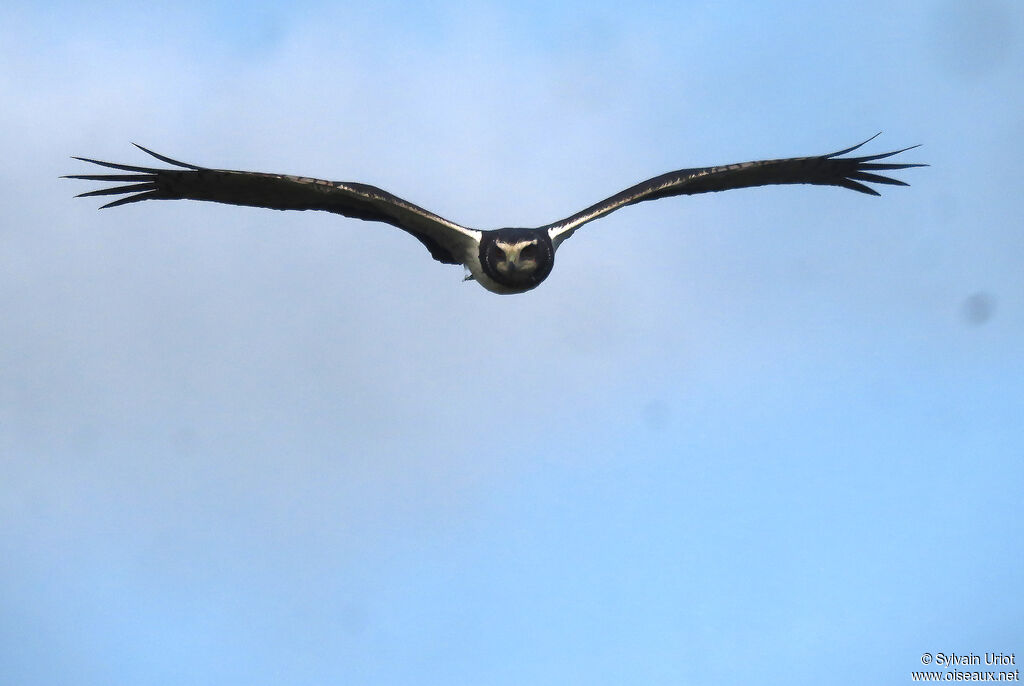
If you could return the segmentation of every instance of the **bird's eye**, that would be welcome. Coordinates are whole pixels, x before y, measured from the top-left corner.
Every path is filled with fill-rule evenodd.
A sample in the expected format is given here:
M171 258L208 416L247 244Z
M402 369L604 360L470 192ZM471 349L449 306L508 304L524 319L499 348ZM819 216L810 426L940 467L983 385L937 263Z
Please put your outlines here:
M498 246L496 245L491 248L491 252L492 258L495 262L502 262L506 260L506 253Z
M527 260L532 260L536 259L537 255L537 248L536 244L531 244L522 248L520 255L520 259Z

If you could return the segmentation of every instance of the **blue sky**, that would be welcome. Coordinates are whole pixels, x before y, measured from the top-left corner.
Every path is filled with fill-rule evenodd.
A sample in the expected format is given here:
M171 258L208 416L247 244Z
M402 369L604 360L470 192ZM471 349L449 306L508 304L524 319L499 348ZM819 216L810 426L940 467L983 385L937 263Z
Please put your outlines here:
M179 3L164 9L125 3L8 3L0 11L0 203L0 684L539 684L908 683L923 653L1024 652L1024 423L1024 239L1018 165L1023 153L1024 12L1013 2L962 3L648 3L379 5ZM587 226L560 249L554 274L536 291L508 298L487 293L394 228L331 216L189 203L144 203L97 213L95 199L73 200L88 184L56 178L86 169L69 155L147 163L129 140L196 164L371 182L470 227L538 226L647 177L682 167L831 152L880 132L869 153L923 143L903 158L933 165L897 173L913 185L872 198L838 189L778 187L642 203Z

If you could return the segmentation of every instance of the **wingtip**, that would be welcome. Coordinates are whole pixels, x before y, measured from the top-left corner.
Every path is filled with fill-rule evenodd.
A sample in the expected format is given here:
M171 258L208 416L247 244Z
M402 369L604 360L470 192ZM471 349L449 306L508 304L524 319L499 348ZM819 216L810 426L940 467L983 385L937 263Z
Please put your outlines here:
M872 188L856 181L850 178L843 178L834 184L848 189L873 196L881 196L879 192Z
M848 148L831 153L825 156L829 158L837 157L848 153L858 149L876 138L882 134L882 131L879 132L865 140L855 145L848 147Z
M99 209L103 209L110 208L151 199L157 199L160 195L159 191L154 190L150 190L121 198L101 206Z
M135 142L130 142L134 146L153 157L163 162L184 168L196 170L202 169L201 167L176 160L155 152Z
M891 153L893 155L899 154L907 151L921 147L924 144L914 144L916 145L909 146L902 149L897 150Z

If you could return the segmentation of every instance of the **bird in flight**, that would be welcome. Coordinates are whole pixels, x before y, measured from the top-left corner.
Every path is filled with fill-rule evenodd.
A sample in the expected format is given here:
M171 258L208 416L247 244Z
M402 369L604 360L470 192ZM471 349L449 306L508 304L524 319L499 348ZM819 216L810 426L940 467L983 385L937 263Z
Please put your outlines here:
M324 210L352 218L388 223L415 236L438 262L465 265L471 278L490 291L502 294L521 293L535 288L551 273L557 248L581 226L628 205L668 197L776 184L809 184L841 187L871 195L880 194L864 183L909 185L876 172L927 166L921 164L880 162L912 148L865 156L842 157L872 140L875 136L860 144L826 155L756 161L673 171L645 180L559 221L535 228L474 229L457 224L374 186L353 182L337 182L298 176L207 168L174 160L137 145L143 151L176 169L162 169L113 163L82 157L73 158L128 173L108 174L76 174L63 177L124 184L83 193L76 197L122 195L100 209L147 200L188 199L284 210Z

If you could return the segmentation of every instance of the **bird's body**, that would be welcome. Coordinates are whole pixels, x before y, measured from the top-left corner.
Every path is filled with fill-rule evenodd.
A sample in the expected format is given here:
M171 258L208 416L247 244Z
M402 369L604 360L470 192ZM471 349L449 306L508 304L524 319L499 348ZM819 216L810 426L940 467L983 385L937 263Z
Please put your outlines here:
M903 182L873 172L925 165L875 162L906 150L859 157L840 157L860 147L863 143L828 155L760 161L675 171L644 181L560 221L534 228L474 229L457 224L373 186L350 182L335 182L304 177L206 168L180 162L137 146L149 154L179 169L157 169L75 158L130 173L71 175L67 178L128 183L79 195L83 196L129 194L102 207L110 207L150 199L190 199L284 210L323 210L358 219L385 222L411 233L427 248L434 259L447 264L463 264L469 271L470 277L492 292L506 294L526 292L536 287L551 273L557 248L582 225L628 205L657 198L774 184L809 184L838 186L877 196L877 192L860 182L907 185Z

